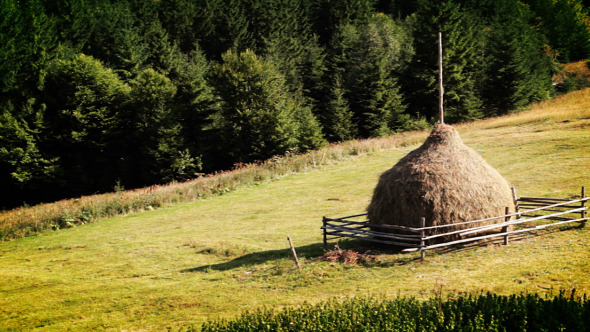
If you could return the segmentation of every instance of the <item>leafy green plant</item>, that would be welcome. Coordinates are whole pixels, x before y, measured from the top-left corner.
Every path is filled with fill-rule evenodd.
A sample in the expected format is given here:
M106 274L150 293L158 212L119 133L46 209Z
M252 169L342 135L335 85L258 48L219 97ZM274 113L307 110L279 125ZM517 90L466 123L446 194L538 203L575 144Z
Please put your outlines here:
M590 307L590 302L585 298L576 298L573 291L569 297L563 292L552 298L543 298L537 295L527 294L504 296L489 294L461 296L444 300L434 298L427 301L420 301L410 298L401 298L390 300L378 300L374 298L354 298L341 301L333 300L314 305L306 304L298 308L289 308L282 310L276 310L265 308L243 314L236 319L212 321L203 324L201 331L206 332L235 331L398 331L552 331L582 331L590 322L590 318L587 314Z

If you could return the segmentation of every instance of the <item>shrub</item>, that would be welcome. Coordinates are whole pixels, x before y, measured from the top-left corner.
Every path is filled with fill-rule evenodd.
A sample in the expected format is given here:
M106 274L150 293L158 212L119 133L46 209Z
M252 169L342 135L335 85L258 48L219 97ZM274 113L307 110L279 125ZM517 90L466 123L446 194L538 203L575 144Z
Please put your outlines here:
M445 300L435 298L424 302L409 298L401 298L390 300L377 300L373 298L356 298L343 301L333 300L313 305L305 304L298 308L288 308L280 311L265 308L252 312L247 312L232 320L222 320L206 322L200 329L204 332L234 331L415 331L581 331L590 324L590 302L585 298L576 298L573 291L569 297L563 292L553 298L542 298L533 294L504 296L489 294L462 296ZM190 331L192 327L184 329Z

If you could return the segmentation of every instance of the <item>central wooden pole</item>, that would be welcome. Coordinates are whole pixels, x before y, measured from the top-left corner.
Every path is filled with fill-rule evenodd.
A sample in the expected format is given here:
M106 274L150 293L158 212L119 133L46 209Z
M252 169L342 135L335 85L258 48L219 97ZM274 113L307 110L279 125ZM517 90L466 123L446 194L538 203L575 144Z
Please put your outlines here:
M439 39L439 93L439 111L440 123L444 125L444 120L443 99L444 94L443 81L443 68L442 47L442 34L440 31L438 35Z

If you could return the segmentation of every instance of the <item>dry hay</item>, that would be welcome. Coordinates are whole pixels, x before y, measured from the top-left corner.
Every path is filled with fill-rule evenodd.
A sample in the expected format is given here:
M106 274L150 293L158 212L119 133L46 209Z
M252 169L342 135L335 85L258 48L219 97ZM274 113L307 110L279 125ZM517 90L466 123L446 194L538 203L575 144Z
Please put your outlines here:
M376 256L372 252L368 251L364 253L360 253L354 250L341 249L336 245L334 249L326 251L326 252L316 260L323 261L335 263L338 262L349 265L356 265L358 264L363 265L367 263L376 261Z
M431 133L422 146L411 152L390 169L381 175L368 209L368 218L371 223L419 227L421 218L426 217L426 226L450 224L504 215L506 207L514 212L514 202L510 186L505 179L472 149L464 145L458 133L453 127L446 125L439 125ZM430 231L427 235L443 233L475 226L471 225L459 225ZM436 242L448 241L458 239L458 235L439 238ZM488 224L498 223L504 220L491 220ZM377 227L375 230L386 232L391 231Z

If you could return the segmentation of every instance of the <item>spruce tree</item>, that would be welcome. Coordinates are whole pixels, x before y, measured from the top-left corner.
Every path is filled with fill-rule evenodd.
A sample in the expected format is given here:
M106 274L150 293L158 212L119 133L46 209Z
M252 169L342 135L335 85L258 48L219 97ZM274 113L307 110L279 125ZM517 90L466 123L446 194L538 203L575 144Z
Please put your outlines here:
M582 60L590 58L590 8L584 4L582 0L524 0L523 2L529 5L536 15L540 18L540 22L534 22L534 25L538 25L543 34L547 37L549 45L557 51L557 59L564 63Z
M399 122L399 116L405 109L398 81L399 70L404 62L409 61L403 45L407 39L400 27L389 17L382 14L378 14L370 19L368 23L356 26L349 24L341 27L332 44L330 58L332 76L341 75L347 101L353 113L353 121L356 127L355 131L361 137L372 137L386 135L393 129L391 125ZM333 119L325 119L324 125L331 123Z
M338 142L352 139L357 136L357 129L353 122L353 114L345 97L346 93L342 84L342 79L340 75L337 75L334 79L334 81L325 111L323 114L324 131L327 139L332 142Z
M308 10L314 31L319 37L321 43L327 45L332 41L340 26L350 24L356 25L366 23L369 18L374 14L374 0L343 0L339 1L325 0L314 1L309 5Z
M250 50L239 54L229 52L223 55L223 63L217 66L212 78L213 87L221 100L220 107L220 114L217 125L220 141L223 147L223 153L233 162L247 162L266 159L274 155L279 155L291 150L297 150L315 148L321 140L318 126L308 109L301 105L288 91L284 77L272 62L261 59Z
M131 82L130 102L126 110L123 124L128 124L122 128L129 130L128 158L130 158L130 177L134 186L168 182L174 180L182 180L193 177L201 170L201 157L192 155L190 150L184 146L182 124L179 120L179 115L174 106L174 98L177 93L178 89L169 78L148 67L140 73Z
M477 17L463 8L453 1L447 0L441 2L432 0L420 0L414 28L415 55L411 68L411 81L407 82L405 90L409 92L410 109L431 119L438 118L438 33L442 32L443 47L445 119L451 122L457 122L477 119L483 116L478 88L481 77L481 64L483 44L482 27Z
M197 14L197 5L195 1L185 0L163 0L158 2L158 16L164 28L168 33L171 40L175 42L184 53L188 53L193 49L195 40L198 38L198 31L195 27Z
M529 24L535 18L525 5L506 0L495 0L485 6L488 22L486 32L485 60L484 64L485 74L482 95L487 116L495 116L504 114L548 97L552 95L551 75L552 63L545 51L544 37ZM480 3L478 8L483 9Z
M105 67L103 63L89 56L81 54L70 60L59 60L54 63L48 76L42 99L48 107L44 113L44 125L42 149L52 156L59 158L60 182L59 187L70 194L85 194L100 190L109 190L116 181L117 163L112 162L119 158L118 152L121 137L117 136L118 115L127 99L129 88L111 69Z
M210 152L211 148L207 141L207 136L213 121L213 117L216 112L215 98L212 90L206 78L210 71L210 66L204 55L196 44L196 48L186 56L179 52L176 54L177 60L177 64L169 76L177 88L177 92L174 97L173 106L178 117L178 121L182 127L182 145L189 151L192 156L202 159ZM202 167L208 170L214 170L214 165L205 164L204 159Z

